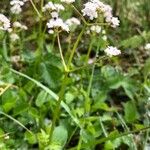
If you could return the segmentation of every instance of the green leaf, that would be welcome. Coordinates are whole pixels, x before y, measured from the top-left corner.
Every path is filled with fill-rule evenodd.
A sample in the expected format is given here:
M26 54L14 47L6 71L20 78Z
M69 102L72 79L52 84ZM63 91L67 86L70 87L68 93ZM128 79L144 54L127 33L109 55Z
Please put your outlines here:
M148 59L147 59L145 64L144 67L144 76L147 77L150 73L150 58Z
M131 101L129 101L124 104L125 117L126 121L130 123L135 121L137 118L137 109L135 103Z
M25 132L25 138L28 142L29 144L33 144L37 143L37 140L35 134L32 134L28 132Z
M47 100L47 93L45 91L41 91L38 95L36 101L35 100L36 106L41 107Z
M2 106L5 112L9 112L11 109L15 107L17 98L18 98L15 92L13 92L9 90L5 92L2 96Z
M113 143L111 141L107 141L104 146L104 150L113 150Z
M52 145L58 145L62 147L63 148L66 143L68 136L68 132L64 126L59 126L55 128L53 133L52 140Z
M41 78L45 81L44 82L50 86L51 88L55 88L59 86L60 84L60 82L62 74L61 70L56 67L49 64L41 63L40 66L39 70L40 69Z

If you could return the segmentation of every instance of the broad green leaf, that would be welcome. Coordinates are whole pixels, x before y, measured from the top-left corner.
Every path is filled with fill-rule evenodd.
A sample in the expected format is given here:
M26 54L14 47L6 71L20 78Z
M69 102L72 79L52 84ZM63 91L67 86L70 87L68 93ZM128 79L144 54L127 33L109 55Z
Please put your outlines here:
M47 100L47 93L45 91L41 91L38 95L36 101L35 100L36 106L41 107Z
M145 64L144 67L144 75L146 78L149 74L150 76L150 58L148 59L147 59Z
M129 101L125 103L124 106L125 116L125 120L128 122L134 122L137 118L137 109L135 103L131 101Z
M15 107L17 99L18 99L17 93L13 92L9 90L5 92L2 96L2 106L5 112L9 112L11 109Z
M111 141L107 141L104 146L104 150L113 150L113 143Z
M32 134L28 132L25 132L25 140L27 140L29 144L33 144L37 143L36 135L32 133Z
M59 86L60 84L62 74L61 70L56 67L49 64L41 63L39 68L40 70L41 77L44 81L47 85L48 84L51 88L55 88Z
M57 145L62 147L60 148L63 148L67 141L68 136L68 132L66 128L63 126L57 126L59 127L55 127L52 138L52 143L51 141L52 144L50 145Z

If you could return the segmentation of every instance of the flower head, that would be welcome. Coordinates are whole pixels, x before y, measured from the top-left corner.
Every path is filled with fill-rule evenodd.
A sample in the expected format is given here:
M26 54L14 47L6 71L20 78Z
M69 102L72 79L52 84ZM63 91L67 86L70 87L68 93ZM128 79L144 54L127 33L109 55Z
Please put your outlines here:
M120 22L117 17L112 17L110 23L111 23L111 27L116 28L118 25L119 27Z
M17 21L13 23L13 27L16 28L22 29L23 30L27 30L28 29L27 26L24 25Z
M148 43L145 45L145 49L148 50L150 49L150 43Z
M73 25L77 25L75 26L80 25L80 20L76 19L78 18L73 17L71 18L66 20L66 24L70 27Z
M47 26L50 30L51 31L53 29L58 28L56 29L60 28L62 28L60 29L68 32L69 32L69 26L64 22L63 21L61 18L52 18L52 20L51 18L47 24Z
M20 14L22 12L22 8L21 8L27 0L22 1L20 0L11 0L10 3L11 7L12 5L11 9L10 9L13 14Z
M8 30L10 27L10 21L5 15L1 14L0 15L0 30Z
M121 52L121 51L117 49L117 48L112 46L108 46L104 51L108 56L113 57L111 56L116 56L122 53Z
M14 42L20 39L18 35L15 33L11 33L10 36L11 41Z
M95 4L91 2L86 2L88 3L84 4L85 8L82 10L83 16L87 16L91 19L89 20L92 20L98 17L97 9L97 5L95 5Z
M94 32L99 33L101 32L101 26L96 25L92 25L94 26L91 26L90 30Z
M60 1L68 4L70 4L76 1L74 0L62 0Z
M58 11L59 13L60 10L64 10L65 9L63 5L59 4L54 4L53 2L49 2L42 8L43 12L50 11Z
M95 19L99 17L99 15L103 15L106 22L110 24L111 26L111 27L115 28L120 25L118 24L120 23L118 19L119 18L113 17L112 10L111 6L103 3L104 2L102 2L98 0L90 0L90 1L84 4L84 9L82 10L83 16L88 16L90 20L91 20Z

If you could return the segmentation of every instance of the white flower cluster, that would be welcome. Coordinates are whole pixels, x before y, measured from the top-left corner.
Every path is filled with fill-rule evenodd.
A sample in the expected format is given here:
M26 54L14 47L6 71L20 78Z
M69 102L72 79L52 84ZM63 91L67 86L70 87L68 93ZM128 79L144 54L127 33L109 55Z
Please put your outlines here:
M13 14L20 14L22 12L22 8L21 8L25 3L26 2L29 0L22 0L24 1L18 0L11 0L10 3L11 7L12 5L11 9L10 9Z
M66 24L70 27L74 25L76 25L74 26L80 25L80 20L74 17L71 18L66 20Z
M16 28L23 30L27 30L28 29L27 26L24 25L17 21L13 23L13 27Z
M95 19L99 17L99 14L103 14L105 18L105 21L110 24L113 28L117 28L115 27L119 26L120 21L119 21L117 17L113 17L112 13L112 9L109 5L103 4L105 3L98 1L100 0L91 0L85 4L83 5L85 6L83 10L82 9L83 16L88 16L90 20L91 20Z
M9 30L10 26L10 20L4 15L0 13L0 30Z
M111 56L116 56L122 53L121 52L121 51L117 49L117 48L112 46L108 46L104 51L108 56L113 57Z
M70 4L76 1L74 0L61 0L61 2L63 2L67 4Z
M150 43L148 43L145 45L145 49L148 50L150 49Z
M43 12L49 11L50 13L51 11L51 16L52 18L48 21L47 26L49 30L49 32L48 30L49 34L53 34L55 29L60 30L60 29L65 31L69 32L69 27L67 23L63 21L64 20L59 17L59 13L61 10L65 10L64 6L60 4L56 4L51 2L48 2L43 8Z
M43 12L50 11L50 12L53 11L57 11L58 12L62 10L65 10L64 6L60 4L55 4L51 2L49 2L42 8Z
M10 39L13 43L14 42L20 39L21 38L17 35L19 34L13 33L11 33L10 35Z
M61 18L55 18L57 19L53 18L49 20L47 24L47 27L51 30L47 31L51 34L55 33L54 32L53 29L58 28L56 29L60 28L65 31L69 32L69 27L66 23L65 24Z
M10 40L13 42L14 42L20 39L19 35L17 33L21 31L22 30L27 30L28 29L27 26L24 25L17 21L15 23L14 21L12 28L9 29L10 36Z
M102 32L101 31L101 26L97 25L92 25L94 26L91 26L90 30L93 32L98 33Z

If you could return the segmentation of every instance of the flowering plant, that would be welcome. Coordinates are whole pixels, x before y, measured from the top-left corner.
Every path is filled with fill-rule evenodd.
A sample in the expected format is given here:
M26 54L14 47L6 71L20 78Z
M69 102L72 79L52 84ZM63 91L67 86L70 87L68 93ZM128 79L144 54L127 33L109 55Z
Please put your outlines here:
M122 32L122 24L111 6L100 0L89 0L81 5L82 1L78 0L10 0L8 7L6 4L0 13L0 37L2 41L0 55L1 64L0 73L1 73L0 80L0 113L6 121L0 123L0 144L0 148L5 149L9 148L18 149L46 149L50 150L73 149L88 149L92 150L97 149L109 149L124 148L124 144L131 149L137 149L135 133L149 129L140 123L139 116L136 104L134 100L137 98L137 93L142 94L147 87L146 80L150 74L144 67L144 88L139 88L138 76L134 81L131 75L136 75L136 71L130 74L126 73L126 69L120 67L121 65L120 57L124 54L122 51L124 43L118 43L117 32ZM145 50L149 50L150 46L146 43ZM141 105L148 106L148 102ZM6 11L7 7L11 11ZM135 130L130 131L130 127ZM145 98L149 97L145 94Z

